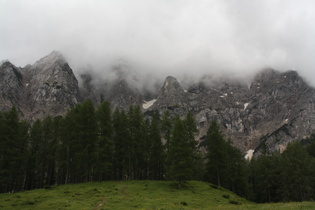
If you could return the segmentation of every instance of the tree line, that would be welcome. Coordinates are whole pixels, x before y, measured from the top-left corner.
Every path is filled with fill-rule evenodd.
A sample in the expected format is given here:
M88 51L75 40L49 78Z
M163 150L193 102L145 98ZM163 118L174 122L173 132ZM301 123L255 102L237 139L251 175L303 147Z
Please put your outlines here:
M242 196L258 202L269 202L314 199L315 178L315 139L307 148L298 143L290 144L287 150L281 154L265 155L254 158L251 162L244 160L244 155L232 145L231 141L225 139L216 121L212 122L208 130L205 142L206 153L201 153L199 145L195 139L198 132L193 114L189 113L183 119L178 116L173 116L167 111L160 115L154 112L147 116L143 115L139 106L130 106L128 111L116 109L112 111L108 102L104 102L95 108L92 102L88 100L68 111L65 116L52 117L48 116L41 120L37 120L32 124L19 119L18 112L14 107L9 111L0 113L0 192L14 192L57 185L95 181L116 180L174 180L180 188L188 180L203 180L228 189Z

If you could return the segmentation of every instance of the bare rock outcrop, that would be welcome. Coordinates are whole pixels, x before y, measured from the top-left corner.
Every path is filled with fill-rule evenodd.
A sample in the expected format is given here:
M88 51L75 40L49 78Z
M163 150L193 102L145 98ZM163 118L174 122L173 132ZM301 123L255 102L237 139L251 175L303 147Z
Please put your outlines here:
M28 120L33 121L48 115L56 116L65 114L69 109L81 101L78 85L78 82L74 75L72 70L62 55L58 52L55 51L41 59L32 65L28 65L24 68L17 68L8 62L4 62L1 66L1 76L2 80L0 82L1 86L2 104L1 109L5 110L12 106L16 106L20 111L23 117Z

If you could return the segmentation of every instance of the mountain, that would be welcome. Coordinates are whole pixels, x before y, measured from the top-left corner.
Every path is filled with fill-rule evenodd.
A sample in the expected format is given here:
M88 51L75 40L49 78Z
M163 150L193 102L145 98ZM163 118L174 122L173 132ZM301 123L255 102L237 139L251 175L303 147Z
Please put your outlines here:
M105 100L110 101L113 110L117 107L126 110L131 105L141 105L144 115L150 115L153 111L161 114L167 110L173 115L185 116L189 111L195 115L199 130L198 139L202 142L206 134L208 127L212 120L217 120L226 137L231 139L235 145L243 151L254 150L256 154L278 150L283 151L289 142L303 139L315 132L315 89L307 84L295 71L279 72L272 69L266 69L258 73L250 84L241 81L230 79L214 79L209 76L205 76L196 83L186 84L184 88L177 79L171 76L167 77L158 91L150 91L141 89L139 85L142 81L132 70L130 66L120 63L114 67L107 79L96 82L97 76L88 72L81 75L81 82L80 86L71 68L61 53L55 51L33 64L23 68L15 66L8 61L2 62L0 66L0 111L8 110L12 105L17 107L22 117L32 122L47 115L57 116L65 114L70 108L86 99L93 101L96 106Z
M315 131L315 112L314 108L315 102L315 89L311 87L294 71L289 71L281 73L271 69L267 69L257 74L254 80L249 86L244 83L230 80L220 81L203 81L198 84L194 84L185 91L175 79L171 77L166 78L164 85L154 103L147 111L157 110L161 113L167 109L174 113L184 116L188 111L192 111L196 118L200 132L198 138L203 139L212 120L217 120L223 130L226 137L230 138L237 147L244 151L252 149L258 154L264 152L279 150L283 151L289 142L302 139L307 137Z
M4 62L0 67L1 81L0 79L1 95L1 110L5 110L13 105L17 107L23 117L31 121L41 118L47 115L51 115L53 116L65 114L68 110L76 104L82 101L79 91L78 82L74 75L72 70L64 58L61 53L55 51L35 63L22 68L18 68L9 62Z

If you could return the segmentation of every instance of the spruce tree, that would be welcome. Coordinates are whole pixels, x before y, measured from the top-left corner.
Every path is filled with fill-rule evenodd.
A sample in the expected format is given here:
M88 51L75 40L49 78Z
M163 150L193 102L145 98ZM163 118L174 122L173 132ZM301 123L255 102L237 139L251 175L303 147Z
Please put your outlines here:
M202 154L200 152L197 147L198 142L197 142L195 138L198 133L198 130L196 124L195 119L192 113L190 112L189 112L183 122L185 127L186 128L182 131L185 132L186 132L187 135L190 143L190 146L193 150L193 156L194 164L192 165L193 169L193 178L196 179L202 180L203 178L204 171Z
M13 192L19 190L23 188L22 184L24 176L25 167L25 155L28 142L27 133L28 129L28 125L25 123L20 123L17 110L14 106L8 111L0 114L0 192Z
M228 157L227 150L227 145L216 121L212 121L207 133L206 144L207 142L207 155L206 172L205 176L206 180L211 182L217 185L221 186L225 181L224 179L228 176L226 168L227 168L227 161Z
M162 136L165 141L165 150L168 150L169 148L169 144L171 139L171 135L173 123L173 120L171 116L170 117L170 113L168 110L163 113L161 121L161 132Z
M114 148L113 135L113 130L111 113L110 104L106 101L99 106L96 114L97 118L98 130L97 151L96 180L100 181L113 178L112 177L113 163L114 154L113 153Z
M26 179L27 187L26 189L30 189L39 188L43 187L43 182L44 168L46 164L46 159L42 156L44 156L44 152L43 149L44 145L42 131L42 124L41 120L36 120L32 126L30 130L30 144L28 158L28 162L27 175Z
M172 133L169 145L169 149L167 153L167 178L177 182L180 188L184 182L191 179L193 174L193 170L192 166L194 162L194 151L191 146L191 143L189 137L185 131L185 126L182 120L176 115L174 122L174 127L173 125Z
M147 154L146 147L145 130L143 117L141 111L140 106L130 106L128 113L128 122L129 138L129 159L131 166L130 170L131 178L132 179L141 179L145 178L146 174L147 166L148 152Z
M250 178L251 189L253 194L252 196L252 200L262 203L263 202L276 202L280 201L278 194L279 183L280 163L280 156L278 153L274 153L274 154L270 156L264 155L259 156L252 159L249 164Z
M312 192L312 188L313 182L311 165L312 167L312 160L308 153L302 146L299 141L294 143L290 143L282 154L281 157L281 171L280 176L281 184L279 188L279 194L283 201L303 201L308 200L313 197Z
M165 155L163 145L161 141L161 135L159 126L159 118L157 114L155 114L152 119L151 122L147 122L150 124L149 129L148 142L149 140L149 179L158 180L164 179L163 178L164 173Z
M82 152L77 154L79 158L80 163L79 167L82 169L80 174L81 178L80 179L85 182L94 180L93 173L94 167L96 160L96 150L97 132L97 128L95 110L93 104L90 100L86 100L82 105L79 110L77 123L79 127L79 141L82 145Z
M42 124L43 145L42 149L43 151L43 159L46 159L46 163L44 167L44 185L50 185L54 184L56 179L55 175L56 159L57 142L56 135L53 121L53 117L48 116L43 119Z
M243 196L247 194L248 186L247 188L246 165L245 160L241 152L231 144L233 143L229 140L227 142L224 138L216 121L213 121L210 126L207 133L207 153L206 172L205 176L206 180L218 185L226 188L238 194Z
M114 155L114 161L115 175L116 179L120 180L124 179L128 179L131 177L130 174L130 164L131 166L130 158L130 154L129 153L131 152L130 147L131 147L129 139L130 139L128 128L128 120L127 116L123 110L121 111L117 108L116 108L113 114L113 125Z

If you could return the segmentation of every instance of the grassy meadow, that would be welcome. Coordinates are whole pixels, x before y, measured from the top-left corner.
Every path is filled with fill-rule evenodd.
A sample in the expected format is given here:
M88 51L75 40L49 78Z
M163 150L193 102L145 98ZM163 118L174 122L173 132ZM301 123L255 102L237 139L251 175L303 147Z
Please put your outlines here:
M208 183L196 181L191 181L187 183L186 187L178 188L171 181L107 181L105 182L96 182L80 184L71 184L59 186L50 186L45 189L39 189L16 193L0 194L0 209L87 209L91 210L112 209L315 209L315 203L311 202L295 203L261 204L255 204L244 199L227 190Z

